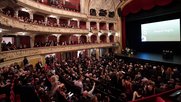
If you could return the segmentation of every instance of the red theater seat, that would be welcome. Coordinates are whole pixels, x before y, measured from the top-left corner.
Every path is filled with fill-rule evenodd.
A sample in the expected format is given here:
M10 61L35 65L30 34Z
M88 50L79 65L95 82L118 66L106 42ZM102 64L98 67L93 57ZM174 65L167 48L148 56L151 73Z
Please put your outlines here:
M161 97L157 97L156 100L156 102L164 102L166 101L161 98Z

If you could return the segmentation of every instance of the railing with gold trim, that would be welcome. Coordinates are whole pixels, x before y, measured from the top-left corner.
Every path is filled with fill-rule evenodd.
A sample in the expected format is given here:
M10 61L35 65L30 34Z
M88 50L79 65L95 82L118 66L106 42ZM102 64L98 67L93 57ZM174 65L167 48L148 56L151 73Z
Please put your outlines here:
M22 22L12 17L7 16L1 13L0 14L0 24L8 27L14 28L25 31L37 32L46 33L59 33L74 34L87 34L89 31L86 29L70 28L58 27L54 27L39 25L28 23Z
M116 19L114 18L105 17L95 16L88 16L88 21L94 21L99 22L103 22L116 23Z
M40 12L42 12L46 14L51 14L52 16L52 14L65 17L70 17L68 18L73 17L78 18L87 19L87 15L82 13L70 11L66 10L53 7L39 3L36 2L31 0L16 0L18 4L24 7L27 7L31 9L36 10Z
M31 48L16 50L8 51L0 52L0 59L3 59L4 61L13 60L11 59L21 58L25 56L31 56L45 54L59 52L72 51L85 49L98 48L114 47L117 47L118 45L118 43L101 43L99 44L87 44L73 45L59 46L43 47L35 48Z

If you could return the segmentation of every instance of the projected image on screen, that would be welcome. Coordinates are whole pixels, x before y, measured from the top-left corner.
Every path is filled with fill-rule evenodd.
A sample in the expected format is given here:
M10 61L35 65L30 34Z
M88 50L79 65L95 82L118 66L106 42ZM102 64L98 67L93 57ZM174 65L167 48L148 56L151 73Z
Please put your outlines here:
M163 41L180 41L180 19L173 19L175 20L170 20L157 22L144 24L141 24L141 41L143 42L158 41L156 42Z

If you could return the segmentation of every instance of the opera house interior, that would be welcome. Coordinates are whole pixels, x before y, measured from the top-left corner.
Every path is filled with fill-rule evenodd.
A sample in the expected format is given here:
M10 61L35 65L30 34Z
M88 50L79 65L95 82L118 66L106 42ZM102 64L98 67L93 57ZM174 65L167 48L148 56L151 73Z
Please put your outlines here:
M181 0L0 0L0 89L0 102L181 102L181 30Z

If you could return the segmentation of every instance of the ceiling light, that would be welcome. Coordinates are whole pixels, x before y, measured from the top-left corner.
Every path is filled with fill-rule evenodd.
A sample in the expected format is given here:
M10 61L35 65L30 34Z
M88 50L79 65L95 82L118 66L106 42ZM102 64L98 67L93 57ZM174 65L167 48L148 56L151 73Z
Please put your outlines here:
M25 8L21 8L21 11L28 12L29 12L31 11Z
M54 15L49 15L48 17L56 18L58 17Z

